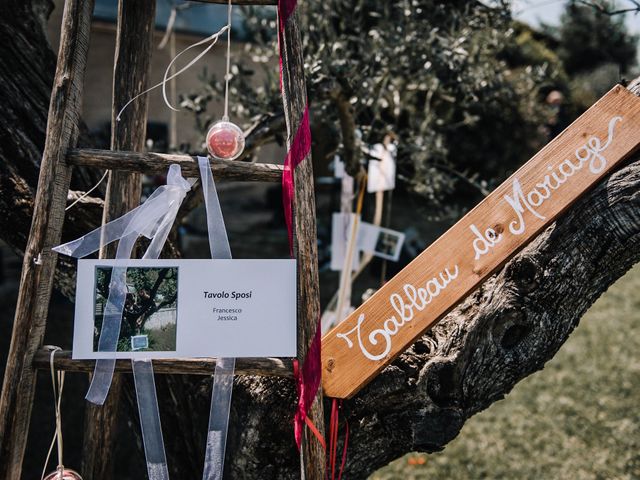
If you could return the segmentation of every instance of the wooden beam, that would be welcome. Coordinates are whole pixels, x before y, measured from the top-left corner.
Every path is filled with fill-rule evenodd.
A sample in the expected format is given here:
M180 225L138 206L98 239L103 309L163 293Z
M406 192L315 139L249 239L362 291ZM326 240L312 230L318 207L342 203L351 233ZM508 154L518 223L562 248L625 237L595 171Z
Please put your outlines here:
M236 375L246 375L280 377L293 378L293 360L288 358L237 358L235 371ZM179 374L212 375L216 364L216 359L161 359L153 360L154 372L158 374ZM54 358L54 365L56 369L71 372L92 372L95 364L95 360L72 360L70 351L57 352ZM34 360L34 367L40 369L48 369L51 349L42 347L36 354ZM117 360L116 365L116 372L131 372L131 360Z
M236 5L263 6L277 6L277 0L232 0L231 4ZM202 3L223 4L227 4L227 0L195 0Z
M64 161L65 153L76 144L79 132L78 125L81 111L82 95L89 41L94 0L69 0L64 3L61 35L57 66L51 95L45 144L40 170L31 228L25 251L10 348L7 360L0 404L0 479L20 479L36 384L36 373L33 367L33 359L43 340L57 256L50 248L59 243L64 219L64 210L71 177L71 169Z
M66 159L69 165L82 166L88 166L106 169L116 169L120 171L134 172L150 174L166 173L171 163L180 165L183 175L199 177L197 158L187 155L116 151L84 149L77 149L68 151ZM281 181L283 166L274 164L245 162L224 160L210 160L211 166L215 178L228 180L276 182Z
M315 197L311 155L310 151L305 158L294 170L294 208L293 217L294 251L298 264L298 358L302 365L316 332L320 316ZM303 53L297 11L294 11L285 22L280 41L282 60L282 77L284 109L287 128L287 147L290 148L307 108L307 99ZM325 453L319 441L306 429L301 448L301 455L303 478L310 480L323 480L325 476ZM324 437L324 418L321 387L307 415Z

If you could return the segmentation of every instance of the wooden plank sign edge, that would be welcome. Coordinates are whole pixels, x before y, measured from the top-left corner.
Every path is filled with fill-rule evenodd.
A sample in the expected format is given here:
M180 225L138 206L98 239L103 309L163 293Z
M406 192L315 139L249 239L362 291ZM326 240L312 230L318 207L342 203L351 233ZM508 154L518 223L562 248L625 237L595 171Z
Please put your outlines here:
M492 273L512 257L581 196L640 146L640 99L618 84L510 177L359 307L344 321L326 334L322 340L322 362L323 390L328 397L349 398L371 381L374 376L473 291Z

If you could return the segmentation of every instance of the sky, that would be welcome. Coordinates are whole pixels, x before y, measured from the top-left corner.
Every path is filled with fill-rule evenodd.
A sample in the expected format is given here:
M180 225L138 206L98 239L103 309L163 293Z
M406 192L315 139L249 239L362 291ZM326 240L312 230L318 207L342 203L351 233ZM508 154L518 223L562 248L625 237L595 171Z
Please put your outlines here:
M559 24L561 14L564 8L566 0L513 0L513 9L514 17L532 25L537 26L541 22L548 24L555 25ZM640 14L626 13L625 16L625 21L630 31L640 34ZM628 8L633 5L628 0L617 0L616 4L618 8Z

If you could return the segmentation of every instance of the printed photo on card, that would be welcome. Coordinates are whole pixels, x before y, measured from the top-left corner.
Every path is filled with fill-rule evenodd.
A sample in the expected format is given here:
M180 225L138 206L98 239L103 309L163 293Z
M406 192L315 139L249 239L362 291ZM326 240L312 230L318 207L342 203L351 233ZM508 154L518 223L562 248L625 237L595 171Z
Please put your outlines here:
M79 260L78 267L73 347L73 359L123 358L261 357L292 357L296 355L296 277L295 260ZM120 325L115 352L100 351L98 345L106 313L112 312L114 307L108 307L111 275L114 267L126 269L124 295Z
M401 232L386 228L381 227L365 222L361 222L359 226L358 242L358 246L360 250L391 261L398 261L405 238L405 234Z
M399 258L404 240L405 234L391 230L382 229L379 233L374 251L374 254L382 258L390 260L397 261Z
M177 314L178 304L178 267L132 267L127 269L126 278L126 293L117 347L117 352L150 351L163 351L172 352L176 351ZM93 299L94 305L93 328L93 352L98 352L98 344L105 310L109 295L109 286L112 270L112 266L96 266L94 270L94 284Z

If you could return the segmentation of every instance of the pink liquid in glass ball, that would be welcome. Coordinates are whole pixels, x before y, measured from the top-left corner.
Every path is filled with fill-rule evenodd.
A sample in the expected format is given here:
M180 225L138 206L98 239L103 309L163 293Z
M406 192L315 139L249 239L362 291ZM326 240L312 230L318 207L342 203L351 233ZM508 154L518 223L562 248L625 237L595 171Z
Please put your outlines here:
M73 470L67 468L63 468L61 473L59 469L53 472L52 472L45 477L44 476L44 480L82 480L82 477L78 473ZM62 472L62 477L61 475Z
M218 121L210 129L207 135L207 146L208 150L213 157L219 159L231 160L236 158L241 154L244 149L244 135L241 129L236 125L230 122L224 121Z

